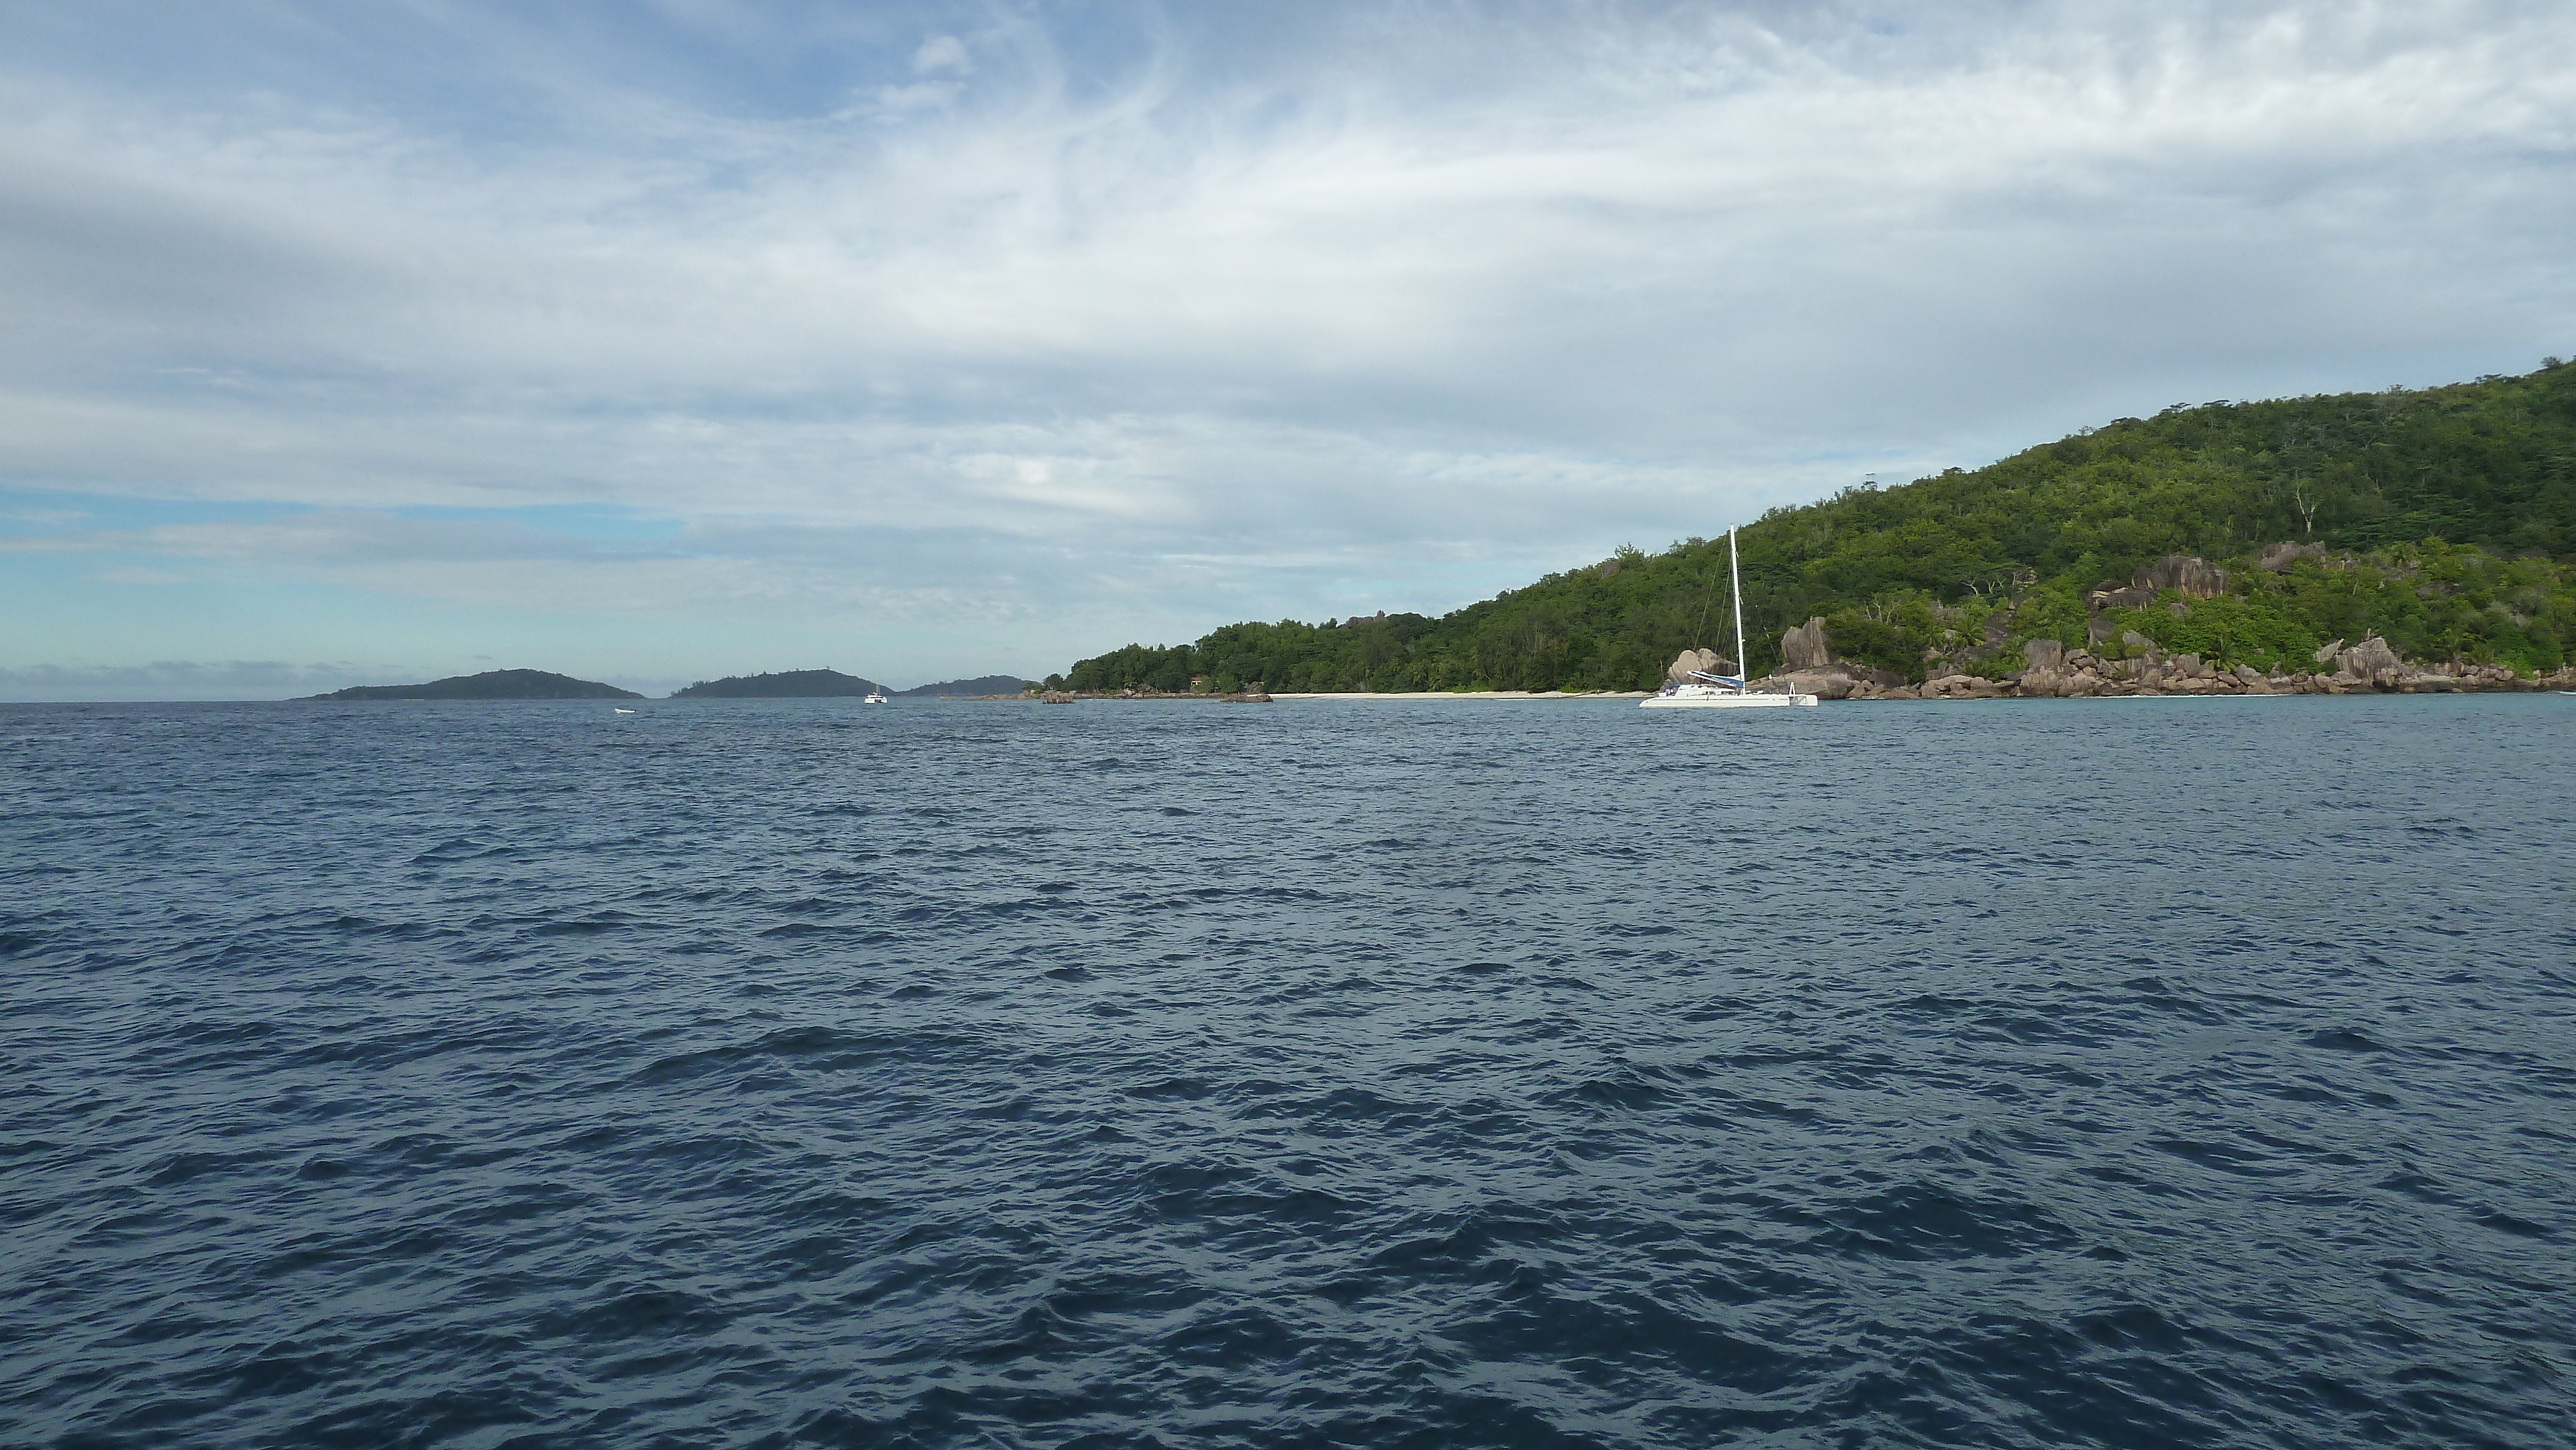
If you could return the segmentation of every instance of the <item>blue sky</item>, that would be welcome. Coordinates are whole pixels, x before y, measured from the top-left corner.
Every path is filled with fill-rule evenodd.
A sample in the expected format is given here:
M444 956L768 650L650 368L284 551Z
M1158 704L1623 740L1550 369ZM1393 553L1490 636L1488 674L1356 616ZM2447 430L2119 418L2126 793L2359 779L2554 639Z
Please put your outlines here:
M1122 642L1188 639L1225 620L1449 608L1633 542L1653 549L1858 480L1978 463L2087 424L2185 402L2452 381L2576 351L2576 17L2563 5L715 4L0 3L0 698L265 697L513 664L660 689L715 674L827 665L900 684L1004 669L1038 675Z

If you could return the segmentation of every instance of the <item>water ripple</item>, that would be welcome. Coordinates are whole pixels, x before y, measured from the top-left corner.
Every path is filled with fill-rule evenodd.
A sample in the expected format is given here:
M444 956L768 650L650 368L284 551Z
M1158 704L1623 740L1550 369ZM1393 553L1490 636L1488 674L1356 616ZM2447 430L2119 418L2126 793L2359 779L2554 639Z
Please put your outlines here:
M2451 1446L2576 1444L2576 904L2564 701L2488 698L2268 701L2200 711L2049 702L1817 710L1796 721L1670 720L1616 705L862 708L843 702L658 702L624 717L587 705L0 707L0 972L10 1009L0 1032L0 1441L35 1444Z

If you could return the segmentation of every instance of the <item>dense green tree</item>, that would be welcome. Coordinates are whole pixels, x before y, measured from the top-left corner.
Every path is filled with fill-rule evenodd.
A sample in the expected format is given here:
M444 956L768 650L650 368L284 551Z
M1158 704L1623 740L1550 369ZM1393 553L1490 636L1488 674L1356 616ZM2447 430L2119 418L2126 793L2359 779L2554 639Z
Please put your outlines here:
M1976 658L1973 668L2008 669L2031 636L2084 644L2095 617L2084 596L2167 554L2192 554L2233 566L2225 597L2108 610L2114 629L2232 662L2302 665L2321 643L2379 633L2409 657L2503 662L2528 670L2556 668L2576 630L2576 367L2554 364L2532 374L2429 389L2175 407L2149 419L2122 419L1972 470L1953 469L1897 487L1857 486L1816 504L1774 510L1740 533L1751 668L1773 668L1782 630L1818 615L1840 654L1919 679L1930 657ZM1434 619L1413 613L1363 621L1226 625L1189 646L1130 646L1074 665L1067 680L1076 690L1185 689L1196 674L1223 690L1258 680L1279 691L1645 688L1680 649L1730 643L1724 540L1689 539L1654 555L1631 549ZM2330 553L2277 574L2245 566L2258 549L2282 541L2315 542Z

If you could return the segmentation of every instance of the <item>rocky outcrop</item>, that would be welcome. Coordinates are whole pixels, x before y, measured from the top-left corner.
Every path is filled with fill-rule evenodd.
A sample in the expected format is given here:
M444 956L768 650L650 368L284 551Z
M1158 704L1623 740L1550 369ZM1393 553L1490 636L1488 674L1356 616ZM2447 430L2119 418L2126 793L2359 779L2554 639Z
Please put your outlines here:
M2060 698L2126 695L2509 691L2557 688L2576 691L2576 664L2537 679L2525 679L2503 666L2465 663L2410 664L2385 640L2373 635L2352 646L2339 638L2314 652L2315 670L2265 672L2252 666L2168 651L2145 633L2119 626L2097 611L2107 601L2153 602L2158 590L2172 590L2189 598L2212 598L2224 592L2228 576L2194 556L2172 555L2140 570L2131 585L2096 592L2083 648L2070 648L2060 639L2040 635L2020 641L2023 669L2001 675L2011 660L2009 615L1999 610L1985 616L1981 643L1950 629L1926 656L1926 679L1920 684L1833 656L1822 618L1814 618L1782 635L1783 668L1752 688L1807 693L1833 700ZM2322 552L2316 545L2285 544L2264 552L2262 566L2275 569ZM1940 610L1944 623L1965 625L1965 611ZM1676 676L1694 656L1688 653L1673 667Z
M2088 609L2096 613L2115 608L2143 608L2154 603L2155 591L2152 587L2139 583L2123 586L2107 585L2092 592L2087 598Z
M2335 658L2341 672L2359 681L2371 683L2381 688L2395 688L2406 674L2404 663L2382 638L2371 637L2350 648L2340 651Z
M2536 679L2522 679L2505 666L2467 663L2406 664L2384 640L2373 637L2347 649L2340 641L2317 653L2319 665L2333 664L2330 671L2267 674L2247 664L2224 665L2192 653L2165 655L2143 636L2132 634L2125 641L2135 653L2116 659L2047 639L2024 642L2023 651L2031 666L2015 676L1987 680L1937 663L1925 683L1908 687L1891 679L1851 679L1847 692L1808 684L1810 672L1784 678L1827 698L1873 700L2023 698L2077 698L2125 695L2431 693L2576 689L2576 665ZM1828 675L1820 684L1848 677Z
M2135 571L2127 584L2106 583L2087 595L2087 606L2095 615L2112 608L2143 608L2153 603L2159 590L2175 589L2187 599L2207 599L2225 593L2227 575L2198 556L2168 555Z
M2289 542L2285 541L2268 547L2261 552L2256 561L2258 567L2274 573L2287 573L2300 558L2324 558L2325 550L2321 544Z
M1817 668L1786 671L1754 683L1751 688L1762 691L1814 694L1823 699L1874 698L1882 692L1903 685L1903 677L1894 673L1840 660L1832 660Z
M1832 663L1832 655L1826 638L1823 618L1811 617L1806 623L1783 633L1781 651L1785 669L1792 672L1820 670Z
M1694 671L1712 675L1733 676L1733 662L1724 659L1711 649L1690 650L1686 648L1666 670L1666 681L1677 683L1688 681Z
M1783 669L1752 687L1756 689L1812 694L1824 699L1871 697L1904 684L1902 675L1839 658L1832 653L1822 617L1812 617L1803 624L1784 633L1781 644Z
M1850 674L1838 668L1784 671L1747 686L1756 692L1812 694L1822 699L1837 700L1852 698L1862 692L1860 683Z
M2012 687L2007 683L1964 674L1953 674L1928 680L1918 687L1918 697L1928 699L1973 699L1994 698L2011 692Z
M2016 682L2020 693L2031 697L2054 698L2063 694L2067 682L2064 668L2066 653L2064 643L2052 638L2036 638L2025 642L2023 649L2027 667Z
M2227 578L2225 573L2198 556L2168 555L2135 573L2133 583L2146 586L2152 590L2175 589L2188 599L2203 599L2217 597L2225 592Z

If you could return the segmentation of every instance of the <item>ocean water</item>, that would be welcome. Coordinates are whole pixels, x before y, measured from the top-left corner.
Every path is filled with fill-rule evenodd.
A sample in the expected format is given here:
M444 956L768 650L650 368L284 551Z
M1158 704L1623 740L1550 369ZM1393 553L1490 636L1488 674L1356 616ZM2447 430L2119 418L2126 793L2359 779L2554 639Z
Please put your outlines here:
M0 722L0 1444L93 1446L2537 1446L2576 1443L2576 700L2543 697L1858 704L1744 717L1587 702L982 705L726 702L9 707Z

